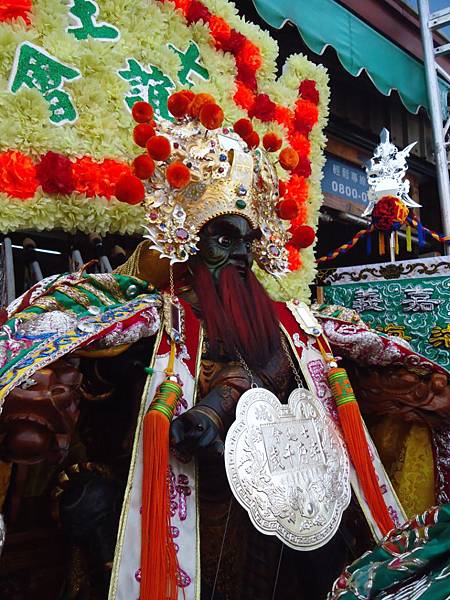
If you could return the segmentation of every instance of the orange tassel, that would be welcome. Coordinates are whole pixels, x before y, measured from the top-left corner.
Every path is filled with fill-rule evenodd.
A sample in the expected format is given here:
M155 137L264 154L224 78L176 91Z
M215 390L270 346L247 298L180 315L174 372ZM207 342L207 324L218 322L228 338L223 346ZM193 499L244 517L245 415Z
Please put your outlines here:
M342 429L349 454L355 469L365 497L373 517L383 536L395 526L385 504L371 458L362 419L356 399L345 369L337 367L330 367L328 374L328 379L337 407Z
M182 392L181 386L175 381L169 378L160 385L148 412L144 418L143 433L143 453L144 459L142 489L141 542L141 577L140 600L177 600L178 594L177 580L178 566L176 551L171 533L170 512L170 502L168 482L169 454L169 429L174 410Z

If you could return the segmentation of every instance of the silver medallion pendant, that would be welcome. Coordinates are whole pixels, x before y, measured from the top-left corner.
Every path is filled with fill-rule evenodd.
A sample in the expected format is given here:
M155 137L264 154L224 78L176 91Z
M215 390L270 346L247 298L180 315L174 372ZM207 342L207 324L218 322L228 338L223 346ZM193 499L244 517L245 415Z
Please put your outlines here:
M349 503L351 495L349 476L350 467L347 452L339 431L318 400L307 390L299 388L292 392L286 405L282 404L272 392L263 388L252 388L242 395L238 403L236 418L227 435L225 445L225 463L228 480L234 496L247 511L255 527L264 534L274 535L292 548L305 551L316 549L326 544L337 531L343 512Z

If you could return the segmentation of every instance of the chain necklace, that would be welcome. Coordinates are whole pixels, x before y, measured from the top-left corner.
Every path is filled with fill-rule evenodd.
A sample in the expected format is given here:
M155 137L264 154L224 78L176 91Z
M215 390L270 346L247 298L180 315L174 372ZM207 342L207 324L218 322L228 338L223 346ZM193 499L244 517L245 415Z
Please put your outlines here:
M286 340L284 335L282 334L280 339L282 348L286 356L292 371L294 375L295 380L299 388L304 388L303 380L298 370L295 365L287 344ZM258 388L259 386L255 383L252 371L251 370L246 362L240 352L236 348L236 354L238 358L239 362L249 377L251 384L251 388Z

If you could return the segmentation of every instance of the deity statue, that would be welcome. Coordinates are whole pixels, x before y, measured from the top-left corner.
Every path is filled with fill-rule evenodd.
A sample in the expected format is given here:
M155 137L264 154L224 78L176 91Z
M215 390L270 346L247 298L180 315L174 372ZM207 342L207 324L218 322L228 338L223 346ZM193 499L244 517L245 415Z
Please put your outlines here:
M86 270L44 279L11 304L3 320L0 337L0 371L2 414L0 421L0 498L5 497L6 541L2 560L9 566L19 550L40 543L39 530L48 532L45 544L55 549L52 574L46 570L30 590L46 585L47 597L68 599L95 598L156 600L168 598L232 600L323 599L344 567L407 518L370 435L364 425L344 368L338 367L333 351L348 365L363 416L379 415L375 390L382 390L382 407L443 428L450 420L448 373L398 340L371 330L352 310L317 306L312 310L300 300L272 301L253 269L282 281L288 270L286 246L290 233L278 213L279 189L277 173L266 150L250 148L232 129L206 126L193 114L180 116L174 123L160 122L154 150L156 167L146 185L147 235L127 261L112 274L89 274ZM148 510L148 497L156 509L166 502L170 520L161 529L173 551L177 589L164 588L161 597L141 592L162 576L154 563L145 561L143 552L165 557L165 537L152 544L142 524L155 518ZM154 467L170 446L170 457L159 488L145 490L149 460ZM161 424L171 418L166 449L157 435L146 439L146 418L157 410ZM447 492L449 480L424 481L426 503ZM20 584L0 564L0 592L12 593Z

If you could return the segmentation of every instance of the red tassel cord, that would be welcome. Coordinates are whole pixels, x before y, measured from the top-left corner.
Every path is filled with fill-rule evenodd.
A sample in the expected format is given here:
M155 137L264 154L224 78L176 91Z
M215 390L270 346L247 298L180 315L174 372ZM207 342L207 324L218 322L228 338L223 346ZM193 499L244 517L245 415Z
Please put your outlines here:
M171 358L167 371L168 377L159 387L144 420L143 431L143 444L144 462L142 488L141 542L141 579L140 600L178 600L178 565L176 551L171 533L170 512L170 502L168 480L169 456L169 429L176 405L182 393L182 388L171 374L173 368L174 346L171 350Z
M370 508L373 517L383 535L387 533L395 526L385 504L371 458L362 419L357 402L345 369L337 367L330 367L328 374L328 380L337 406L340 422L350 457L355 468L366 500Z
M352 387L345 369L336 366L329 367L327 377L337 408L343 434L350 457L356 471L360 484L374 520L383 535L387 534L395 525L389 513L384 500L370 454L369 448L361 414ZM325 350L323 342L318 340L319 346L325 359L330 363L333 355L329 349Z

